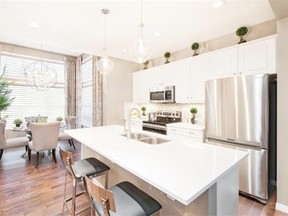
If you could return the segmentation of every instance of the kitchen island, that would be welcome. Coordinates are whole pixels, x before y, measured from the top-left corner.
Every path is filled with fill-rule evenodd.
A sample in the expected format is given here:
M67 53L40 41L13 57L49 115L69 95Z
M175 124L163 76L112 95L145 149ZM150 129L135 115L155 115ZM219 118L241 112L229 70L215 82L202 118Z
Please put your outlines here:
M81 158L91 157L95 157L101 160L111 168L109 175L109 187L121 181L128 180L160 202L162 206L161 215L169 216L184 215L236 215L238 214L239 162L248 155L246 152L200 143L187 143L183 141L170 141L156 145L147 144L138 140L130 139L129 141L124 135L124 128L121 126L109 126L81 129L67 130L64 132L82 143L81 152ZM146 132L147 135L156 136L160 138L167 139L165 135L158 135Z

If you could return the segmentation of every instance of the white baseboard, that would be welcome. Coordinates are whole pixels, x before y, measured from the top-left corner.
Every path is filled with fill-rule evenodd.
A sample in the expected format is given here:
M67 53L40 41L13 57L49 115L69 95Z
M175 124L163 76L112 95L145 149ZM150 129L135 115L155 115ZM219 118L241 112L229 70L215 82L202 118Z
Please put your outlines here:
M288 213L288 206L286 205L281 204L277 202L276 203L276 210L278 210L285 213Z

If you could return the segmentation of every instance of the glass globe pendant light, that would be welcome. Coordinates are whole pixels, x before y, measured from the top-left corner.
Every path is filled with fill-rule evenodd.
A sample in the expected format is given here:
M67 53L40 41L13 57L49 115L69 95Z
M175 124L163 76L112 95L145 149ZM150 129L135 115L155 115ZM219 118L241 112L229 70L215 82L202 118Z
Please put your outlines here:
M101 74L106 75L110 74L113 69L114 65L114 64L109 58L107 55L106 37L106 15L110 13L109 9L104 8L103 10L102 8L102 12L105 16L104 35L104 46L103 51L104 49L104 55L96 64L96 66L98 70Z
M142 15L142 0L141 1L141 18L139 28L140 26L140 37L134 42L133 42L129 48L129 52L134 61L138 63L143 63L149 59L152 53L152 49L153 47L151 43L143 38L143 27L144 27Z
M41 56L40 61L33 62L25 66L24 71L24 75L26 79L26 82L32 86L36 87L36 89L40 91L44 91L55 86L57 82L57 73L54 67L46 62L43 61L42 55L43 49L41 43Z

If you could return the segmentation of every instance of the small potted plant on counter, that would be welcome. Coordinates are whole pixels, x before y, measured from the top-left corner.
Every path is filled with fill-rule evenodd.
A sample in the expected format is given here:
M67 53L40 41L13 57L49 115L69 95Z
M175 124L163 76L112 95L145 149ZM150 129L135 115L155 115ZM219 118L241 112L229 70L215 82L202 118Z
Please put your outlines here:
M16 127L20 127L23 122L21 119L15 119L13 123L14 123Z
M197 115L198 109L196 107L192 107L190 110L191 115L192 113L191 123L194 124L196 123L195 119L196 117L196 113Z
M145 110L146 112L146 108L147 107L143 106L141 107L142 115L142 116L146 116Z
M171 57L171 53L169 52L165 52L164 56L166 59L165 64L169 63L169 58Z

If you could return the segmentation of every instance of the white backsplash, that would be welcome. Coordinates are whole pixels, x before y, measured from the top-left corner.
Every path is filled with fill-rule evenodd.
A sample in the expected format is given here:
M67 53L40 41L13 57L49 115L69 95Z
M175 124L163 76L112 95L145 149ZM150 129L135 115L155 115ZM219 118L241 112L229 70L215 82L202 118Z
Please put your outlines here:
M146 107L146 117L142 117L146 120L148 117L148 113L151 112L160 110L177 111L181 111L182 113L182 122L185 123L191 123L191 119L192 115L191 116L190 109L195 106L198 110L198 112L196 116L196 124L203 126L205 125L205 105L201 103L189 104L154 104L148 103L142 104L130 102L125 102L124 105L124 118L127 119L129 110L135 107L139 109L142 113L141 109L142 105Z

